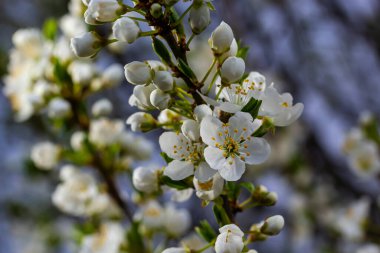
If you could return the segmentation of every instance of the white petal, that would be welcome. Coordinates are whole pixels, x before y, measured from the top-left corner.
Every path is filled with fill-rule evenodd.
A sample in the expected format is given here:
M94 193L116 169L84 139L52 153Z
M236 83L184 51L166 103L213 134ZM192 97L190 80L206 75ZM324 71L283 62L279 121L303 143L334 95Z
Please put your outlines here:
M235 113L241 111L241 110L243 107L244 106L237 105L233 103L229 102L222 102L221 101L220 106L217 107L221 110L225 112L231 113Z
M183 161L174 160L168 164L164 171L164 175L165 175L172 179L176 181L184 179L194 174L194 167L192 163Z
M181 190L179 190L173 189L173 193L171 197L171 200L177 202L184 202L190 199L194 191L194 189L190 188L189 189Z
M219 144L223 142L221 138L218 134L218 132L222 130L222 122L218 119L214 117L210 116L207 116L202 120L200 128L200 132L203 142L210 146L215 147L215 144L219 143Z
M219 170L224 164L226 162L226 158L223 155L224 152L221 150L217 148L211 147L207 147L204 151L204 156L207 163L209 164L211 168L215 170Z
M196 120L200 123L203 119L204 117L208 116L212 116L212 111L210 107L207 105L203 104L196 107L195 106L194 112L194 116Z
M260 127L262 122L258 120L253 121L252 117L249 113L239 112L229 119L229 125L230 133L233 133L233 138L238 141L247 139L250 136Z
M227 225L226 225L220 228L219 231L221 233L226 233L228 232L238 236L243 237L244 235L243 231L236 225L234 224L229 224Z
M160 136L159 141L160 146L162 151L164 152L170 157L177 160L181 160L187 157L189 154L188 148L190 144L189 140L182 134L178 134L173 132L165 132Z
M266 161L268 158L271 152L271 150L270 146L266 140L262 138L251 137L250 140L245 141L241 144L241 148L239 150L240 154L244 157L245 163L250 164L260 164Z
M206 162L201 162L197 167L195 172L195 176L201 183L205 182L209 180L215 175L216 171L217 170L212 169Z
M214 106L218 106L221 104L219 103L215 100L207 96L202 94L201 92L197 91L198 93L207 104Z
M237 157L233 158L231 157L230 156L218 170L221 176L227 181L235 181L239 180L244 173L245 171L245 163Z

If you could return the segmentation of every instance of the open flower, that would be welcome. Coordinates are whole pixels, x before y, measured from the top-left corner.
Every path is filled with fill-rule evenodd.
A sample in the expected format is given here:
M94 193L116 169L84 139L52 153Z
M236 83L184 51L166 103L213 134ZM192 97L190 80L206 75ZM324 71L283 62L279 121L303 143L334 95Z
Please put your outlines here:
M215 244L215 249L216 253L241 253L244 247L243 238L244 234L239 227L234 224L228 224L230 225L226 225L219 229L220 233L217 238Z
M203 156L204 144L200 143L194 142L187 138L182 133L166 132L160 136L159 141L160 146L163 152L165 152L170 158L175 159L169 163L164 172L164 174L171 178L173 180L181 180L190 176L194 174L198 179L202 181L206 181L216 173L210 167L204 160Z
M250 165L263 163L269 156L271 148L265 139L254 137L251 135L260 127L261 123L258 119L254 121L249 113L238 112L229 119L228 123L224 124L218 119L212 116L208 116L202 120L200 130L202 139L208 146L204 151L205 159L212 169L217 170L224 179L228 181L235 181L239 180L245 171L245 164L250 164Z
M267 87L264 94L263 99L262 105L260 109L259 115L263 116L267 116L273 120L273 124L281 127L288 126L292 123L299 118L303 111L304 105L300 103L293 105L293 98L291 94L287 93L279 94L272 84L271 86Z
M201 182L194 177L193 181L195 189L196 189L196 195L201 199L210 201L215 199L216 198L222 193L224 185L224 181L219 174L220 173L216 173L209 181L205 182Z

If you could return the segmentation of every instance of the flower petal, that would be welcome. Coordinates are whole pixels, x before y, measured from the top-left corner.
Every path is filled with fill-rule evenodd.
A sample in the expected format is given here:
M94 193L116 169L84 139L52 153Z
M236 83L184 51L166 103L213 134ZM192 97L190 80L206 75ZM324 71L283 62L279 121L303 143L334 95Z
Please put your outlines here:
M198 166L195 172L195 176L201 183L209 181L215 174L216 172L217 171L213 169L205 162L201 162Z
M159 143L162 151L164 152L170 157L177 160L181 160L187 157L189 154L188 148L190 144L190 142L183 134L179 134L172 132L164 132L159 138Z
M164 171L164 174L173 180L178 181L186 178L194 174L194 167L192 163L183 161L174 160L168 164Z
M206 116L202 121L201 123L200 130L200 134L202 138L203 142L210 146L214 147L218 143L222 143L222 139L221 138L218 134L222 129L222 122L218 119L214 117L210 116Z
M211 168L215 170L219 170L224 164L226 162L226 158L223 155L224 152L221 150L217 148L211 147L207 147L204 151L204 156L207 163L209 164Z
M250 140L245 141L241 144L241 148L239 150L240 153L244 158L245 163L250 164L260 164L267 160L271 152L271 150L270 146L266 140L262 138L251 137Z
M239 180L244 173L245 171L245 163L237 157L233 158L231 157L230 156L218 170L221 176L227 181L235 181Z
M260 127L262 122L258 120L253 121L253 120L252 116L248 113L241 112L237 112L236 114L229 119L229 125L230 133L234 133L233 138L238 141L247 139L250 136Z

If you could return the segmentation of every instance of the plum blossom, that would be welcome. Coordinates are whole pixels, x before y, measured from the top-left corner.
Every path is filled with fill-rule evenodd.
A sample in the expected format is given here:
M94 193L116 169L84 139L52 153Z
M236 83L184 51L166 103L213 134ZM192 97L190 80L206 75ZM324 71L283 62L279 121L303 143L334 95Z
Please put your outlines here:
M244 247L243 238L244 234L239 227L234 224L230 224L224 226L219 229L220 233L217 238L215 244L215 249L216 253L241 253Z
M218 171L223 178L228 181L235 181L239 180L245 171L245 164L253 165L263 163L269 156L271 150L269 145L266 140L262 138L252 137L252 134L261 126L261 121L257 120L253 121L251 115L247 113L239 112L229 119L228 123L223 123L217 118L210 116L205 117L202 121L200 131L203 142L209 146L204 151L204 155L205 159L211 168Z

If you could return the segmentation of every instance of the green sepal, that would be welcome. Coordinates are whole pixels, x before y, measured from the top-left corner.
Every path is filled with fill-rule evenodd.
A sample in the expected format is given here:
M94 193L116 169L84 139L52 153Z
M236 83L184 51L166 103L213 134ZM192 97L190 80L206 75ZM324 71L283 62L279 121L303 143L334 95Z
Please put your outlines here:
M222 206L215 204L213 207L213 211L216 219L220 227L225 226L223 225L231 224L231 222L225 210Z
M262 100L257 100L253 98L250 99L250 100L242 109L243 112L247 112L251 114L254 119L258 116L258 113L262 103Z
M246 189L251 193L253 193L255 191L255 187L253 183L247 182L244 182L240 183L240 186Z
M182 59L178 59L179 62L178 67L181 72L185 75L192 80L196 80L196 77L194 73L191 69Z
M168 65L172 64L171 63L171 56L167 48L164 43L160 40L154 36L152 44L154 50L160 58L162 62L163 62Z
M189 184L184 180L176 181L171 179L167 176L162 176L160 179L160 184L163 185L169 186L170 188L174 188L178 190L184 190L190 188Z
M227 182L225 187L226 187L227 192L227 196L229 200L236 200L238 198L240 191L240 187L234 182Z
M209 8L211 11L215 11L216 9L214 5L210 2L208 2L206 3Z
M174 160L175 159L170 158L165 152L161 152L160 154L161 156L167 164L168 164Z
M199 236L203 238L206 241L210 243L211 242L214 240L215 240L216 236L217 236L214 230L208 222L207 220L202 220L201 222L200 220L200 225L195 228L195 230Z
M132 222L132 223L129 230L128 229L127 235L128 247L127 245L128 251L130 253L137 253L146 252L145 245L142 235L140 233L139 229L140 223L138 222Z
M51 18L49 19L48 19L44 22L42 30L43 34L46 39L54 41L58 32L58 25L56 20L52 18Z

